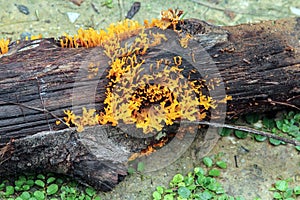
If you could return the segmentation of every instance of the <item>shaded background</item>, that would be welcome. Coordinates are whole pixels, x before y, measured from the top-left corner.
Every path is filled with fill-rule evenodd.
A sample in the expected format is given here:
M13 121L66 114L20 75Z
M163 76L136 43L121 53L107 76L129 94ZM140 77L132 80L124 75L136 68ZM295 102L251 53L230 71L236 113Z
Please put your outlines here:
M15 39L20 38L21 34L27 32L36 35L41 34L45 37L55 37L60 36L65 32L69 34L74 34L81 27L98 29L107 27L111 23L124 19L134 0L85 0L79 7L67 0L53 0L49 1L29 0L0 0L0 38L10 38ZM132 18L142 23L144 19L159 18L161 10L171 8L175 9L177 8L186 12L185 18L196 18L204 20L217 25L232 25L270 19L275 19L300 15L300 1L292 0L285 1L281 0L274 1L270 0L212 0L208 1L194 0L166 0L162 1L158 0L141 0L141 7L139 12ZM69 17L70 13L75 13L79 14L78 18L75 17L75 22L71 22ZM28 8L29 14L26 13L26 9L23 8L23 13L18 10L21 4Z

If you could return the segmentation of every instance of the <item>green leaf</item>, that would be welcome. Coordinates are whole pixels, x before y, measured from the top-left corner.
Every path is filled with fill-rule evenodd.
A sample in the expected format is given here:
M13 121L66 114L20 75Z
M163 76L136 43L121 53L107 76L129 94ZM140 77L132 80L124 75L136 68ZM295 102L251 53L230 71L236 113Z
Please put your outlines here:
M196 184L203 185L205 181L205 176L203 175L199 175L196 181Z
M64 182L62 179L58 178L56 180L57 185L58 184L63 184Z
M179 183L183 181L184 179L184 178L181 174L177 174L173 177L172 182L173 183Z
M255 140L259 142L262 142L266 140L268 138L266 136L258 135L254 135Z
M272 129L275 125L274 121L275 120L271 119L264 117L262 121L263 125L268 129Z
M295 188L294 186L294 192L296 195L300 195L300 186L296 186Z
M50 195L55 194L58 190L58 185L56 184L52 184L48 186L47 189L47 194Z
M255 113L251 113L253 114L247 114L245 117L246 122L250 124L252 124L256 123L259 119L259 115Z
M285 144L284 143L283 141L271 138L269 138L269 142L273 145L277 146L281 144Z
M274 192L273 197L275 199L282 199L282 197L280 193L278 192Z
M296 137L300 135L300 130L299 132L300 127L295 125L291 125L289 128L288 134L292 136Z
M239 139L243 139L247 137L248 133L243 131L237 130L234 131L235 136L239 138Z
M280 181L276 181L275 186L276 189L280 191L286 191L288 189L288 185L287 181L283 180L278 180Z
M179 196L183 198L189 198L189 197L191 194L191 192L188 188L184 187L180 187L177 192L178 192Z
M197 175L204 175L204 170L200 167L195 167L194 169L194 173Z
M26 191L29 190L30 190L31 186L26 184L27 185L23 185L22 188L22 189Z
M227 194L222 194L224 195L219 196L217 200L228 200L229 198Z
M15 182L15 186L22 187L22 185L27 181L25 180L16 180Z
M226 128L221 128L223 129L219 129L219 135L222 136L228 136L232 133L232 129Z
M194 190L198 187L194 184L190 184L192 185L188 185L187 188L192 191L193 190Z
M295 146L296 150L300 151L300 146Z
M156 189L157 192L161 194L163 194L164 190L164 187L160 186L157 186Z
M290 129L290 124L283 124L282 129L281 130L286 133L288 133Z
M93 199L95 200L100 200L102 199L98 196Z
M10 196L10 195L14 194L14 187L12 186L6 186L5 194L6 196Z
M220 176L220 170L216 169L212 169L209 171L209 175L212 176L217 177L215 176Z
M152 195L154 199L155 200L160 200L161 198L161 194L158 192L157 191L153 192L153 195Z
M82 199L87 200L91 200L91 197L87 195L81 194L83 195L81 195L77 198L80 200L84 200Z
M41 180L37 180L36 179L35 184L43 188L45 187L45 183Z
M184 178L184 182L188 187L188 185L192 185L194 182L194 177L193 176L189 176Z
M14 187L15 191L21 191L23 189L18 186L16 186Z
M203 159L203 163L208 167L212 167L213 163L212 159L209 157L204 157Z
M205 200L209 200L214 196L208 191L206 190L198 196L201 197L198 199Z
M287 116L290 118L291 118L295 115L294 111L290 111Z
M7 181L3 181L0 185L0 190L3 190L5 187L5 182Z
M300 122L300 113L296 114L293 118L295 121Z
M24 200L26 200L30 198L31 196L29 192L26 191L22 192L23 193L19 196Z
M89 187L88 186L85 190L86 194L90 196L91 197L95 195L96 193L96 192L93 188Z
M54 177L49 177L47 180L47 184L49 184L55 181L57 179Z
M34 181L30 179L31 180L27 180L26 183L26 184L30 186L30 187L34 185L35 182Z
M289 125L290 123L291 122L287 119L283 119L284 124Z
M276 134L277 134L281 131L279 129L275 128L274 127L271 131L271 133Z
M176 185L179 187L185 187L187 185L183 182L181 182Z
M163 200L174 200L174 196L172 194L169 194L165 195Z
M25 182L27 180L25 176L20 176L19 175L18 180L21 181Z
M137 169L137 171L142 172L144 171L145 166L144 162L138 162Z
M34 194L34 198L35 196L37 200L44 200L45 198L45 194L41 191L35 191Z
M292 197L293 193L293 189L289 188L284 192L283 197L286 199Z
M227 166L226 162L222 161L217 161L216 164L217 166L223 169L226 169L227 167Z
M128 168L127 172L128 170L128 174L132 175L133 174L137 171L132 167L128 167Z
M283 121L281 120L279 120L275 122L278 129L281 130L283 125Z
M44 180L45 178L46 177L42 174L38 174L37 178L40 179Z
M173 193L173 189L165 189L165 193Z
M207 190L208 189L211 191L213 191L217 193L218 194L224 193L224 191L220 183L216 182L213 182L207 186Z

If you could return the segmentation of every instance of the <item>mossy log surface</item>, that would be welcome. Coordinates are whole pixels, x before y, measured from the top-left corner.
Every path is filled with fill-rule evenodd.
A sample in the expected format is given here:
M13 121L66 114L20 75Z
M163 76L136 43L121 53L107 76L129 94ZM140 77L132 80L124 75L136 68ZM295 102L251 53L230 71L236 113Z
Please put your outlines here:
M92 145L81 141L93 141L90 134L80 133L68 128L63 124L56 126L56 117L63 118L63 109L70 109L76 112L81 111L81 107L95 106L98 110L102 110L105 97L106 76L109 60L105 55L102 48L60 48L53 39L42 39L33 41L24 41L10 46L10 51L0 57L0 145L1 149L0 160L0 174L14 174L21 171L48 171L66 174L76 177L83 182L105 191L114 187L126 174L127 168L126 161L132 151L132 145L120 144L106 136ZM201 76L217 73L222 77L226 94L232 96L232 100L227 103L226 119L252 112L263 112L288 108L300 110L300 18L288 19L227 27L217 27L195 19L190 19L179 25L183 33L189 32L193 37L190 41L187 50L180 47L178 34L171 30L153 30L161 33L165 32L168 38L173 38L173 43L177 43L178 49L167 49L175 47L167 44L153 48L145 55L150 62L182 52L183 57L193 57L193 54L199 55L202 51L210 62L195 63L201 65ZM101 77L88 78L88 68L92 62L103 73ZM105 135L110 134L106 126L97 126L97 130L92 133ZM211 65L216 68L218 72L210 70Z

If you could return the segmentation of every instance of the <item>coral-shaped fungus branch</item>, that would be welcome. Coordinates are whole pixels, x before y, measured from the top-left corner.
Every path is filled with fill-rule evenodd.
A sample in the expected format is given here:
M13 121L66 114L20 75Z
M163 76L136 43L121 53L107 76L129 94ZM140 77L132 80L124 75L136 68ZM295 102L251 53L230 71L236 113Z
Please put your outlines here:
M5 39L0 39L0 54L4 54L8 52L8 46L10 41Z
M106 89L106 98L104 102L105 106L104 110L97 114L94 109L88 111L83 107L83 116L77 116L70 111L65 111L66 116L65 120L68 125L71 123L77 126L79 131L83 130L83 127L87 125L104 124L111 124L115 126L121 121L127 124L135 124L137 128L142 128L144 133L148 133L154 131L160 131L166 125L172 125L176 119L186 119L191 121L198 120L203 120L206 116L209 109L215 109L218 103L209 96L204 95L202 92L204 85L198 81L189 81L182 73L182 57L178 56L157 60L155 66L150 65L150 73L143 73L145 61L142 56L146 54L148 49L158 45L167 40L166 35L158 33L145 32L145 28L157 27L161 29L165 29L171 26L175 31L181 12L177 13L171 10L166 11L162 11L162 19L153 19L151 23L145 20L144 27L137 22L126 19L125 21L110 25L105 32L103 29L98 32L92 29L84 30L78 30L78 34L72 37L66 34L60 41L62 47L89 47L100 46L104 47L106 55L110 58L108 75L109 83ZM136 37L130 46L126 44L122 46L120 41L133 36ZM188 40L192 38L189 34L186 37L181 39L180 43L183 48L187 48ZM225 103L232 98L227 96L221 101Z

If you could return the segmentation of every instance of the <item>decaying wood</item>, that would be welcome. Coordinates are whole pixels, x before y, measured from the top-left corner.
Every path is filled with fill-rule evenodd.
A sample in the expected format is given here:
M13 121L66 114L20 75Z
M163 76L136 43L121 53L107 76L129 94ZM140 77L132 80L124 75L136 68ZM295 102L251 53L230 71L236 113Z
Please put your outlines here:
M99 190L106 191L110 190L127 175L127 170L126 163L130 154L129 151L114 143L109 140L105 126L97 126L95 127L86 128L83 134L78 135L75 129L66 129L58 131L43 131L31 136L9 142L0 154L0 174L5 176L15 174L22 171L31 172L54 172L69 175L86 184L92 185Z
M0 145L1 149L0 166L0 174L18 172L22 170L44 170L68 174L94 186L99 189L106 190L113 187L126 173L126 161L132 149L123 144L119 144L107 137L99 137L103 139L97 147L88 145L81 141L88 141L88 133L81 136L71 129L61 130L67 128L63 123L58 126L54 124L56 120L64 116L63 109L71 109L75 112L81 111L81 107L95 107L99 110L103 109L104 93L107 82L105 78L108 60L101 47L71 49L58 47L52 39L42 39L42 40L22 42L17 45L12 45L9 53L0 57ZM196 60L201 69L201 76L222 76L226 94L232 96L232 100L227 105L227 119L250 112L262 112L285 108L300 109L300 18L289 19L228 27L215 27L199 20L191 19L180 25L183 33L189 32L193 37L189 42L188 49L180 47L178 34L170 30L151 30L165 33L172 40L150 50L146 57L150 63L160 58L169 57L181 51L183 58L190 58ZM99 68L99 73L102 77L89 78L88 68L91 64ZM193 55L202 55L201 60L199 57L193 58ZM175 43L177 50L171 49ZM212 67L218 70L213 71Z

